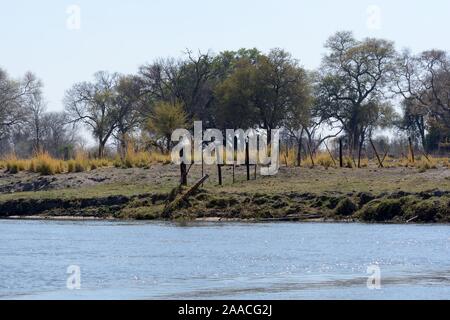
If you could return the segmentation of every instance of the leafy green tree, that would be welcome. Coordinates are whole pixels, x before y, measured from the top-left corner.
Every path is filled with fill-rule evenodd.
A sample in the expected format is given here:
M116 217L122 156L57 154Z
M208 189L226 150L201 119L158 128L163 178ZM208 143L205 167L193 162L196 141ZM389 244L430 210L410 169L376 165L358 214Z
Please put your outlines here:
M369 38L360 41L355 39L351 32L338 32L327 40L326 48L330 51L324 58L318 73L316 89L315 93L317 97L318 108L322 118L337 122L345 132L348 138L349 153L352 157L354 150L358 150L358 163L360 163L361 151L366 138L384 117L382 113L391 113L385 95L392 81L392 76L395 70L395 51L393 43L385 40Z
M233 72L222 82L215 88L216 103L214 113L216 126L221 129L234 128L245 128L254 127L257 122L258 111L255 105L255 80L257 69L248 59L243 59L235 63Z
M187 115L183 108L182 104L178 103L173 104L168 102L161 101L156 104L147 122L146 128L151 134L155 136L155 141L165 141L166 151L170 153L171 147L171 138L172 132L176 129L181 128L185 128L187 124Z
M304 104L308 85L305 70L299 66L298 61L292 58L290 54L283 50L279 49L272 49L267 56L263 55L259 60L255 77L254 89L255 91L255 106L258 110L259 125L263 128L269 131L282 125L288 111L294 109L300 105Z
M298 62L285 51L278 49L272 49L268 55L264 55L257 51L243 49L235 53L229 52L225 54L231 67L228 75L216 88L216 122L220 128L231 127L259 127L270 130L284 125L288 113L298 113L298 108L304 108L309 94L309 85L305 70L299 66Z

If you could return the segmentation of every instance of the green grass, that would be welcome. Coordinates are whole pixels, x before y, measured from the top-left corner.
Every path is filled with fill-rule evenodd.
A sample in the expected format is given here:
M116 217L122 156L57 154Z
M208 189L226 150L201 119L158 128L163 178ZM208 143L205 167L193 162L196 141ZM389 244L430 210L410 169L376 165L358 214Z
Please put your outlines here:
M297 192L301 193L306 192L320 194L324 192L369 192L374 193L402 191L409 192L417 192L434 189L438 188L442 190L450 190L450 179L447 179L443 176L439 176L439 172L435 170L431 170L421 174L416 168L402 169L378 169L374 170L360 169L303 169L293 168L286 172L280 172L279 175L271 177L260 177L255 181L242 181L235 184L228 184L222 187L212 187L220 192L233 193L247 193L262 192L270 194L288 192Z
M65 189L31 192L20 192L4 194L0 194L0 202L3 202L11 200L24 199L79 199L102 198L104 197L121 195L126 196L133 196L150 193L157 192L161 193L170 192L171 188L170 186L162 188L156 188L150 184L144 184L146 185L138 184L135 185L131 184L104 184L91 187Z
M174 211L173 218L198 217L252 218L275 218L301 214L305 216L312 215L321 215L332 218L360 217L364 220L384 221L386 212L406 219L429 207L421 204L422 200L414 204L414 212L406 212L406 206L402 206L402 214L397 213L397 207L391 210L394 204L382 194L401 191L411 193L415 193L437 189L450 192L450 175L448 169L429 170L422 172L416 168L354 169L318 168L313 169L299 168L281 168L278 175L269 177L257 176L257 180L245 181L245 170L236 173L237 182L232 185L230 168L223 168L224 186L218 186L215 168L211 167L206 169L210 176L199 193L191 198L186 205L182 205ZM0 195L0 203L16 199L45 200L58 199L71 200L105 198L111 196L122 196L131 197L146 194L155 194L160 195L169 194L178 184L178 169L171 166L155 166L150 168L150 177L133 184L133 176L128 182L101 184L89 187L30 192L19 192ZM154 219L159 217L164 207L163 200L159 199L157 203L152 202L150 196L133 200L120 209L112 209L106 213L109 205L105 205L106 214L111 214L120 218L139 219ZM363 210L359 197L362 191L375 196L379 195L379 199L367 205L363 211L353 214L357 210ZM199 167L193 167L188 180L191 186L200 176ZM443 208L439 213L440 221L448 216ZM304 194L314 194L311 198ZM92 207L93 212L99 208Z

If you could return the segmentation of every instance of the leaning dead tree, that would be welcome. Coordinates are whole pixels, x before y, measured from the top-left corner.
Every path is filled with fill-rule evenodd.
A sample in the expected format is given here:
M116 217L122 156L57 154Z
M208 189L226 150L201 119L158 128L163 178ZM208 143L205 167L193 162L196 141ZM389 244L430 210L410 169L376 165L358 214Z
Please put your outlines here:
M176 189L173 201L170 197L164 208L162 215L163 218L171 218L173 213L178 209L179 209L185 205L189 199L209 177L209 175L207 174L200 179L191 187L187 191L183 192L181 186L181 185Z

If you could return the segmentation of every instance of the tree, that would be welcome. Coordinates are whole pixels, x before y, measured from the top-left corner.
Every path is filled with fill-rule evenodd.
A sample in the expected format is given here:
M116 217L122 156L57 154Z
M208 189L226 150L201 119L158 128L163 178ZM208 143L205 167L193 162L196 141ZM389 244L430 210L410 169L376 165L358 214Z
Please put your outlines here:
M155 141L164 140L167 152L170 152L171 148L171 137L172 133L175 129L182 128L186 128L187 119L187 115L183 108L183 106L179 103L172 104L167 102L158 102L155 106L149 119L147 123L147 128L151 133L155 135Z
M123 157L128 147L129 134L135 130L142 122L143 115L145 104L145 99L142 94L140 80L135 76L124 76L119 79L116 90L117 90L116 103L118 107L118 116L117 129L114 133L115 138L119 141L121 156Z
M281 126L288 111L293 109L304 102L305 96L305 88L308 86L304 69L300 67L297 60L293 59L291 55L285 51L280 49L272 49L267 56L261 56L258 62L254 85L255 95L255 106L258 110L259 126L268 130L270 137L270 130Z
M419 140L422 146L423 150L427 153L428 149L426 137L427 127L428 110L419 104L414 101L414 99L405 99L401 102L401 106L403 110L403 115L396 124L397 128L398 128L402 131L407 133L408 137L414 140L414 141Z
M33 143L33 151L38 152L42 151L42 141L44 132L43 123L43 114L45 113L46 105L43 97L42 86L42 82L33 75L29 73L29 81L36 82L35 89L27 95L25 97L26 122L30 129Z
M401 95L404 99L404 128L410 131L412 137L415 134L419 135L424 151L428 152L430 146L427 145L426 133L430 128L432 123L434 130L433 135L436 135L436 131L441 131L443 136L447 136L450 129L450 60L446 52L438 50L427 51L415 56L406 50L398 59L397 77L394 88L394 92Z
M211 125L211 108L214 97L213 92L215 84L215 80L218 74L218 70L216 70L213 57L210 53L202 53L200 52L195 56L191 51L187 50L186 54L186 58L180 66L180 74L178 86L179 90L178 92L177 101L182 103L189 119L200 119L208 125Z
M66 92L64 103L71 123L76 124L81 122L88 127L98 142L98 157L103 157L106 144L118 126L121 113L117 103L117 95L116 88L119 77L117 73L111 74L101 71L94 75L95 82L84 82L76 84Z
M305 108L305 102L308 98L309 85L305 70L299 66L298 62L285 51L278 49L274 49L266 56L257 51L241 49L237 54L227 53L228 62L231 70L223 81L217 85L215 92L216 100L216 117L215 121L220 128L231 127L260 127L268 130L270 135L270 130L282 126L288 113L297 113L300 117L298 108ZM232 61L234 55L236 60Z
M316 88L317 103L322 118L336 120L347 135L349 142L349 153L353 158L353 151L358 149L358 164L360 164L361 150L368 134L378 125L377 121L383 118L383 112L391 113L385 94L392 80L392 76L395 70L395 52L393 43L385 40L369 38L359 41L354 38L351 32L338 32L328 40L325 47L330 51L324 58L318 73Z
M307 132L313 120L312 107L314 98L312 95L311 85L309 77L305 77L304 83L300 88L297 99L297 103L290 105L284 118L283 126L287 131L289 137L295 140L297 147L297 154L296 158L297 166L300 166L301 162L302 139L305 131Z
M245 128L254 127L257 122L257 110L254 97L255 93L254 86L256 69L253 63L247 59L242 59L235 64L234 71L220 83L216 86L215 91L216 102L214 108L214 121L217 127L224 130L228 128Z
M150 64L144 65L139 68L139 79L142 90L146 95L147 100L151 102L162 101L174 103L179 99L180 94L179 84L178 86L180 75L180 70L182 62L169 57L168 59L159 59Z
M39 91L42 85L38 79L31 73L26 73L22 80L17 81L10 79L7 73L0 68L0 139L5 138L8 134L13 126L18 124L24 121L26 117L26 111L24 107L26 97L35 94L35 92Z
M190 120L191 119L199 119L209 123L211 122L211 114L210 110L213 100L214 81L219 73L211 53L199 53L196 57L191 51L187 51L185 59L177 60L172 58L166 59L160 59L151 64L145 65L140 67L139 74L143 92L147 94L147 100L153 103L148 104L151 109L157 102L162 101L174 104L181 103Z
M67 115L62 112L45 112L41 118L42 136L41 140L42 148L53 156L59 158L63 158L67 159L73 151L76 143L80 141L81 137L77 136L76 132L73 128L73 126L68 125Z

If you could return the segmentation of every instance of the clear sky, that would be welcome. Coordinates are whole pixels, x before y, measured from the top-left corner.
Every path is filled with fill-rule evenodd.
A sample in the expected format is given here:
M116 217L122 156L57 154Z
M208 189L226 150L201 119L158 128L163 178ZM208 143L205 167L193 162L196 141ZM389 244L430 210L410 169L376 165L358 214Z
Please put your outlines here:
M44 0L37 1L13 0L2 0L0 6L0 67L6 69L12 77L17 77L29 70L34 72L44 81L46 97L50 110L61 110L64 92L76 82L90 80L93 73L99 70L135 73L139 65L159 57L180 56L185 49L220 52L226 49L237 49L243 47L256 47L263 51L276 47L287 49L307 68L312 69L318 66L324 52L323 44L330 35L339 30L352 30L357 37L375 36L393 40L399 49L408 47L417 52L431 48L450 49L450 0L413 1L401 0L379 1L353 0L271 0L229 0L225 1L205 0L89 0L70 1ZM67 9L72 5L77 5L80 10L79 29L76 13Z

